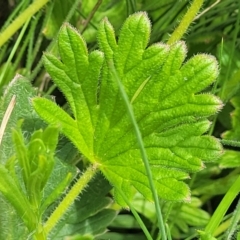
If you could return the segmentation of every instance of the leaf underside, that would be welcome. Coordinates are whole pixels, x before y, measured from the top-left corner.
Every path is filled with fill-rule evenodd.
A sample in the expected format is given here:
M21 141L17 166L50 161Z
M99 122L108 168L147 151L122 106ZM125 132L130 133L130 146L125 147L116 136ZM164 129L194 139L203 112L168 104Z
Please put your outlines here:
M217 62L214 57L204 54L197 55L184 63L187 51L184 42L178 42L170 46L160 43L147 47L151 29L150 22L145 13L140 12L128 17L121 30L117 41L111 24L105 18L101 23L98 32L99 50L88 53L86 45L80 34L68 24L64 25L59 34L58 41L61 60L50 54L45 54L44 65L54 81L67 98L72 110L73 118L54 103L46 99L35 98L33 102L36 110L47 122L58 124L65 135L71 140L90 162L97 163L100 169L116 189L115 198L121 203L117 189L121 189L130 199L133 187L148 199L152 199L148 180L131 122L116 82L111 73L109 63L113 63L133 107L134 113L141 132L153 175L154 182L160 198L171 200L189 200L189 188L181 180L188 178L188 173L201 170L204 166L202 161L212 161L218 158L222 151L222 147L217 140L210 136L202 135L208 130L210 123L206 118L220 110L222 105L221 101L213 95L200 93L216 79L218 72Z

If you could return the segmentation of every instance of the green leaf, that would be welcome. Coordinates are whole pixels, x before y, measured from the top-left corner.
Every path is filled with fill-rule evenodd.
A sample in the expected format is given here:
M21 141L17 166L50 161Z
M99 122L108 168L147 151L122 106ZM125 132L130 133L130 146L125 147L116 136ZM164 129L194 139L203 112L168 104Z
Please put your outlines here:
M0 113L2 117L5 112L11 98L14 94L16 97L16 102L4 133L1 148L1 161L0 168L1 174L0 198L1 212L0 225L1 239L25 239L26 234L30 232L35 231L37 226L41 226L42 215L44 214L44 218L49 217L49 206L55 202L60 197L72 180L76 173L76 168L63 163L58 159L54 157L55 150L58 142L58 129L52 125L43 130L35 130L46 125L40 119L32 107L30 98L37 95L29 82L18 74L5 91L2 99ZM12 229L18 224L19 228ZM19 129L21 125L23 130Z
M4 114L13 95L16 95L16 103L14 107L9 120L6 127L1 145L0 152L0 158L1 163L5 163L14 153L14 148L8 146L12 146L12 128L15 128L19 119L25 119L23 124L23 128L25 132L25 137L28 138L34 130L39 128L43 126L43 122L38 116L32 107L30 103L30 98L36 95L36 91L32 87L30 82L25 78L17 74L14 79L10 83L4 92L0 107L0 119L3 119Z
M0 202L0 206L1 210L0 219L1 226L0 231L0 239L10 239L14 240L23 239L27 239L28 237L28 231L26 227L23 223L21 218L17 215L16 211L13 206L6 202L3 196L1 194Z
M200 200L198 198L194 197L191 199L191 203L177 203L172 206L171 204L171 211L168 217L168 222L173 223L172 226L178 227L181 232L189 233L189 227L192 226L199 228L205 227L207 224L210 218L209 214L205 211L201 209L200 208L202 204ZM156 216L156 212L153 204L145 199L140 194L136 194L132 203L135 209L153 223L155 223L157 218ZM165 204L163 210L163 212L168 212L167 207L168 209L167 204ZM173 236L174 232L171 231Z
M229 150L225 150L224 154L221 156L220 161L220 165L218 165L222 168L235 168L240 166L240 153L239 151Z
M112 62L131 102L137 122L141 131L153 175L153 180L159 196L164 199L171 200L189 200L189 190L187 185L181 181L188 178L188 173L201 170L204 166L202 161L214 161L222 154L222 148L219 142L214 138L203 134L207 132L210 124L206 118L221 110L222 104L218 98L210 94L199 94L215 80L218 74L218 66L214 57L204 54L199 54L184 63L187 50L183 41L170 46L158 43L148 47L151 29L150 22L145 13L141 12L129 17L124 24L116 42L114 30L106 18L101 22L98 32L98 37L100 50L88 54L85 43L77 31L70 26L65 24L60 31L58 41L61 60L50 54L45 54L44 65L52 78L67 98L72 109L73 117L71 117L49 100L38 98L33 99L34 108L45 121L56 124L61 127L61 131L72 141L83 155L92 163L97 163L99 168L116 189L121 189L130 199L134 188L151 201L152 196L146 173L131 122L116 82L108 65ZM115 194L116 200L121 201L117 190Z
M231 113L231 117L232 129L229 130L223 133L222 136L225 140L226 139L237 141L240 141L240 106L240 100L239 96L236 96L230 100L232 104L235 108L233 112Z
M35 217L29 205L29 202L27 198L23 192L16 186L15 182L8 173L7 169L1 164L0 165L0 191L3 195L12 205L15 209L17 213L22 219L26 225L29 229L33 230Z
M195 188L193 189L192 194L199 196L201 195L205 195L205 197L212 197L214 196L226 194L226 193L229 189L234 183L237 179L239 175L238 173L232 172L233 173L230 172L227 176L217 179L211 180L213 179L206 179L205 181L201 182L201 185L199 185Z
M25 122L23 123L24 135L26 138L30 138L32 132L43 125L43 121L38 116L30 104L30 98L36 95L36 90L32 88L31 84L27 79L17 74L14 79L10 82L5 90L1 100L0 109L0 119L2 120L10 101L15 94L16 98L16 103L6 126L1 144L0 153L1 164L0 167L3 171L1 175L1 182L4 186L4 189L1 189L0 200L1 215L0 222L0 239L26 239L29 232L23 223L22 220L23 217L26 225L30 226L35 220L31 220L31 210L25 194L23 181L19 179L20 169L16 167L16 157L14 157L15 151L12 140L12 128L15 128L19 119L25 119ZM32 215L32 219L34 219L36 215ZM5 194L2 194L4 190ZM17 171L17 174L14 172Z

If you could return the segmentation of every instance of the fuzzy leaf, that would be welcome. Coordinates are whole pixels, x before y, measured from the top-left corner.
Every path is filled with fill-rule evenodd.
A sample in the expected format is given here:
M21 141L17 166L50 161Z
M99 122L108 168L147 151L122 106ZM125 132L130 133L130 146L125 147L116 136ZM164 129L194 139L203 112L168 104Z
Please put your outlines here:
M210 124L206 118L216 113L222 106L221 102L216 96L199 93L214 81L218 73L217 61L211 56L205 54L197 55L183 64L187 51L184 42L178 42L171 46L160 43L147 47L151 29L150 22L145 13L141 12L128 17L121 30L117 42L111 25L106 18L101 23L98 32L98 36L100 51L95 51L89 54L84 41L78 32L69 25L64 25L60 32L58 40L61 61L51 54L46 54L44 63L47 70L55 82L65 95L71 106L73 114L73 119L61 109L46 99L35 98L33 102L36 110L45 121L61 126L62 132L71 140L90 162L98 164L99 168L116 189L121 189L130 199L133 187L148 199L152 199L148 180L131 122L116 82L111 73L109 63L113 63L131 102L137 122L141 131L153 175L153 179L160 198L171 200L189 200L189 188L181 180L188 178L188 173L201 170L204 166L202 161L212 161L218 158L222 151L220 143L214 138L203 134L208 130ZM115 196L118 201L122 203L117 190Z
M33 197L39 198L39 206L38 211L40 215L49 213L48 207L60 197L76 173L76 168L65 164L53 155L54 154L58 139L58 132L55 127L50 126L43 131L38 129L46 126L33 109L31 102L31 98L36 95L36 91L32 88L31 83L20 75L16 75L6 89L2 98L0 109L0 116L2 120L4 114L13 95L16 95L16 103L8 122L4 132L0 150L0 173L0 206L1 210L0 225L0 239L27 239L28 232L35 230L36 225L34 221L41 221L37 217L35 206L33 207L30 202L28 192ZM19 121L22 122L22 131L15 129ZM39 160L39 166L35 165ZM50 216L46 215L45 218Z
M11 129L16 127L18 119L25 119L23 124L23 128L26 133L27 139L35 129L42 127L43 123L32 107L30 103L30 98L36 95L36 91L32 87L30 82L25 78L20 75L16 75L14 79L10 83L4 92L0 106L0 119L2 120L9 103L14 94L16 97L16 103L14 107L6 127L3 137L0 150L0 162L5 163L14 153L14 149L12 146L12 133Z

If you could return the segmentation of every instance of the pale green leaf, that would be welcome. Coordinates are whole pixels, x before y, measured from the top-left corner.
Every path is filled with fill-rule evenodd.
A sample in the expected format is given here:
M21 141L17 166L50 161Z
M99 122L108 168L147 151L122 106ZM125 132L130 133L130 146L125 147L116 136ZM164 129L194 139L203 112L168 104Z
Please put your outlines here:
M235 168L240 166L240 153L239 151L229 150L225 150L224 154L221 156L220 161L220 167L223 168Z
M30 82L20 75L16 75L14 79L10 82L5 90L1 100L0 111L0 119L2 120L6 110L14 94L16 97L16 103L11 114L4 132L0 150L0 167L2 172L1 175L1 183L0 206L1 210L0 225L0 239L12 239L27 238L27 230L26 226L22 220L23 217L26 224L31 224L31 213L27 199L24 191L20 188L23 187L23 180L20 184L16 178L20 176L12 174L16 169L16 159L13 155L15 151L12 140L12 128L15 128L19 119L25 119L23 126L25 138L29 138L32 132L36 129L43 126L43 122L34 111L30 103L30 98L36 95L36 91L32 87ZM8 168L11 161L11 170Z
M26 234L35 230L37 221L41 221L40 215L62 194L76 173L76 168L63 164L59 159L54 158L54 154L58 139L58 132L56 127L49 126L45 131L39 130L35 130L46 126L36 113L31 104L31 98L36 96L36 92L32 87L30 82L18 74L8 86L5 90L0 107L0 116L2 118L13 95L16 95L16 103L7 124L3 137L0 154L1 160L0 169L1 173L0 200L1 209L0 228L0 239L27 239ZM18 124L20 118L22 125L22 131L15 129ZM38 203L34 205L31 201L33 196Z
M4 132L3 139L1 144L0 153L1 163L5 163L14 153L14 149L12 146L12 128L15 128L19 119L25 119L23 124L23 128L26 133L26 137L30 136L29 132L32 132L40 126L42 127L43 123L36 113L32 107L30 103L30 98L36 95L36 91L32 87L30 82L25 78L17 74L14 79L13 79L5 90L2 99L0 107L0 119L2 120L9 103L14 94L16 97L16 103L14 107Z
M144 166L130 119L116 81L108 64L113 63L119 77L132 104L136 120L141 131L153 175L153 180L160 198L171 200L189 200L189 190L187 185L181 181L188 178L188 173L199 171L204 167L203 161L214 161L222 154L222 148L220 144L215 138L205 135L210 125L207 118L220 110L222 106L221 101L214 95L200 93L215 80L218 74L218 66L214 57L204 54L197 55L185 62L187 50L184 42L178 42L172 46L158 43L148 47L151 29L150 22L145 13L139 12L129 17L124 24L116 41L113 28L106 18L101 22L98 32L98 38L100 50L88 54L84 41L78 32L68 25L64 25L59 34L58 42L59 46L60 60L48 53L45 57L45 66L50 75L69 101L73 114L72 118L51 102L38 98L34 99L34 106L36 110L47 122L57 124L61 127L62 132L70 139L90 162L96 163L108 180L112 183L116 190L121 189L130 199L134 188L148 199L152 200L152 195ZM115 194L116 200L121 201L117 190Z

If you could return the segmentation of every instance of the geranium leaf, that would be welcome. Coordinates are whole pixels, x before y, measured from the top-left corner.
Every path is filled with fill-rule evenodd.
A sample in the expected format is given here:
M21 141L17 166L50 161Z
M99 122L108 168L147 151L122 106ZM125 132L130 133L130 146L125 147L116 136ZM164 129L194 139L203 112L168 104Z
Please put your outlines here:
M203 134L207 132L210 124L206 117L214 114L221 109L222 103L218 98L210 94L199 94L217 78L218 68L216 60L211 56L204 54L197 55L184 63L187 51L184 42L178 42L172 45L158 43L148 47L148 43L151 29L150 22L145 13L141 12L128 17L121 30L117 42L112 25L105 19L101 22L98 32L98 38L100 50L88 54L84 41L78 32L69 25L64 25L60 31L58 41L61 60L49 54L45 56L45 67L55 82L65 95L71 106L73 114L73 118L68 117L59 107L53 115L54 104L39 98L35 98L33 102L36 110L47 122L57 124L62 127L62 132L71 140L90 162L97 163L99 168L116 189L121 189L129 199L134 188L148 199L152 199L150 187L131 121L109 64L113 63L117 73L131 102L137 123L141 131L153 175L153 178L159 197L170 200L189 200L189 188L181 180L188 178L188 173L201 170L204 166L202 161L212 161L218 158L222 152L222 148L219 142L214 138ZM122 204L121 198L116 190L115 197ZM68 124L71 129L63 126Z

